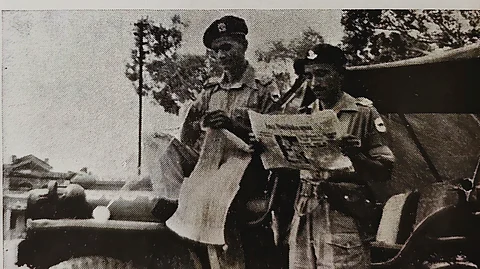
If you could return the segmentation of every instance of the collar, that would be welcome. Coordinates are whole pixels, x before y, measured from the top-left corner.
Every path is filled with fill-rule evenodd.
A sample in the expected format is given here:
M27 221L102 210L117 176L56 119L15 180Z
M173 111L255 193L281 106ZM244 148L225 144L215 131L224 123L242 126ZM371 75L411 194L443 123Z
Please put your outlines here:
M332 109L338 114L341 112L354 111L358 111L358 107L356 103L356 99L347 93L344 92L340 98L337 102L333 107ZM312 108L313 105L316 99L313 99L309 104L302 107L301 110L305 110L308 108Z
M356 99L354 98L350 95L344 92L336 104L334 105L333 109L337 114L341 112L350 111L358 111L358 107L356 103Z
M255 80L255 71L253 67L247 62L247 66L241 78L238 82L231 84L225 83L226 76L224 72L222 76L221 76L219 84L220 88L225 89L239 89L243 87L241 86L247 86L249 87L257 90L258 88L257 84Z

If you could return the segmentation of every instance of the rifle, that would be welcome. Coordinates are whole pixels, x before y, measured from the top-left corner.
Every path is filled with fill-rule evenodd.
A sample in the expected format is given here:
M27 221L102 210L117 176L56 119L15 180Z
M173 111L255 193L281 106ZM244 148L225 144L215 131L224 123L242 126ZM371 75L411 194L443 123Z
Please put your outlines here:
M272 186L268 196L262 201L258 200L259 201L252 201L252 204L256 202L260 204L264 204L265 208L261 209L264 213L256 219L248 222L248 225L257 225L265 220L270 213L272 209L276 194L278 183L278 175L270 170L269 180L273 180ZM265 112L266 114L280 110L282 106L289 102L291 98L300 88L307 78L305 75L299 75L290 89L286 93L281 96L279 101L273 103L268 107L266 108Z
M302 74L297 77L294 83L290 89L286 93L281 96L279 101L273 103L266 109L265 113L269 113L277 111L290 100L293 95L297 92L305 81L306 81L307 77L306 75Z
M480 158L479 156L473 175L471 179L467 179L471 182L472 186L470 193L467 197L467 201L473 204L476 204L474 203L478 202L480 194L480 175L479 171L480 167Z

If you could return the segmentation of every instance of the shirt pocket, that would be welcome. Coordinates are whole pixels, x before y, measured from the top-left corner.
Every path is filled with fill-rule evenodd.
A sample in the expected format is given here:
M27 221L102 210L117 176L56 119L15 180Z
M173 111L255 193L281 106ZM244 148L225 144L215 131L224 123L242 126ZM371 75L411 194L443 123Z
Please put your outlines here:
M338 233L336 234L332 234L330 240L326 240L326 242L330 245L344 249L348 250L349 249L357 248L363 246L363 244L358 233Z

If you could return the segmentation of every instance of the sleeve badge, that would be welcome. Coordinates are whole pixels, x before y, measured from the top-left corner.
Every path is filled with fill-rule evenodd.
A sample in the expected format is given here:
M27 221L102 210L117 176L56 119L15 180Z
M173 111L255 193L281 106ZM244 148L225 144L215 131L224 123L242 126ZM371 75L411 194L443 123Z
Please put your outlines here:
M386 127L381 117L379 117L374 120L375 127L377 130L377 131L382 133L386 132Z

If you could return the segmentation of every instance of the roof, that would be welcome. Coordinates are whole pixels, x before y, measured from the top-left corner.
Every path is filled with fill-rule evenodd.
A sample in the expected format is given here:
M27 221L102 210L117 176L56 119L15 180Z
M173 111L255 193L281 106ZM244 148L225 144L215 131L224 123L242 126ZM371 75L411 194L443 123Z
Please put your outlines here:
M31 154L23 157L19 158L11 164L5 164L3 169L16 170L26 165L31 164L41 169L41 170L48 171L52 169L53 167L51 166L46 162Z
M400 61L375 65L351 67L346 71L345 90L354 97L366 97L373 101L374 105L380 113L390 113L473 113L480 114L480 107L477 102L480 82L479 70L480 66L480 42L472 45L457 49L435 53L427 56Z
M480 43L476 43L461 48L444 51L437 51L425 56L419 57L403 60L393 62L369 65L347 67L348 70L363 70L385 68L390 68L424 64L467 59L480 58Z
M400 61L366 66L349 67L346 73L345 90L354 96L366 97L373 101L374 105L383 116L388 131L385 138L396 157L396 161L391 182L375 184L375 192L379 200L384 200L394 194L427 186L435 182L453 181L465 177L471 177L480 154L480 109L478 105L480 58L480 42L462 48L433 53L427 56Z

